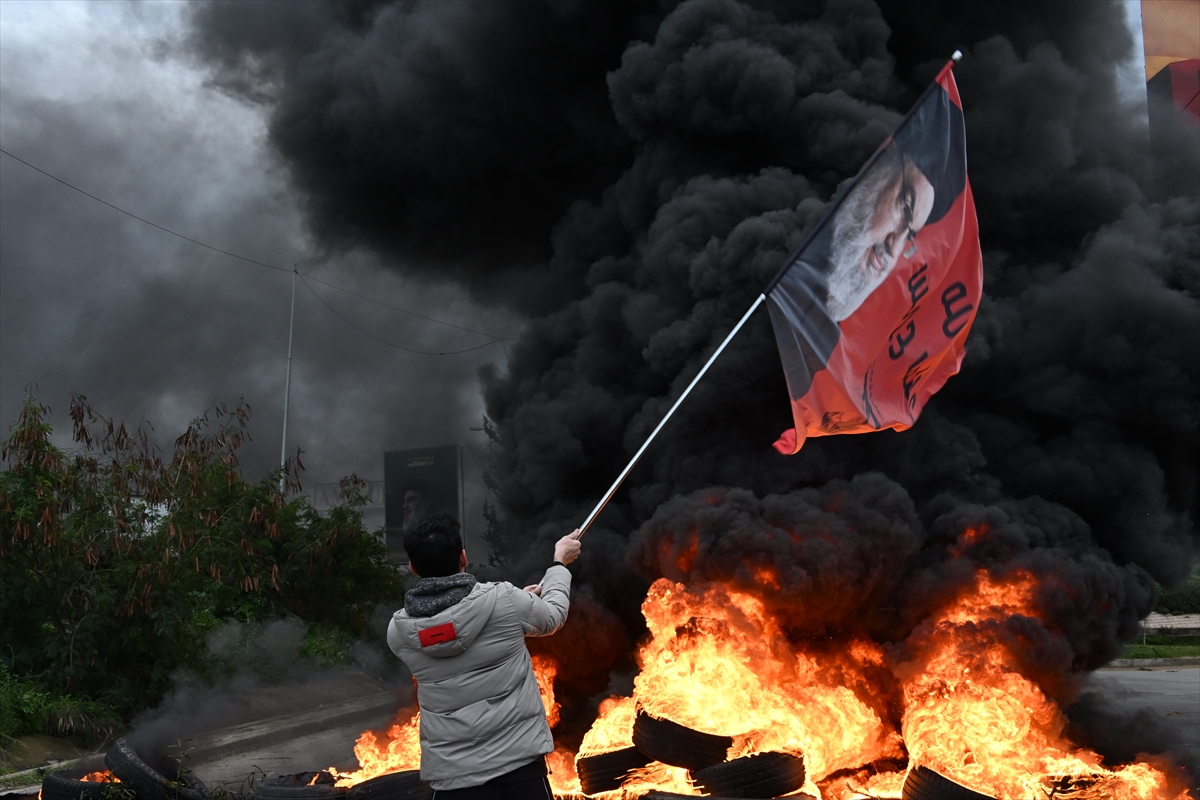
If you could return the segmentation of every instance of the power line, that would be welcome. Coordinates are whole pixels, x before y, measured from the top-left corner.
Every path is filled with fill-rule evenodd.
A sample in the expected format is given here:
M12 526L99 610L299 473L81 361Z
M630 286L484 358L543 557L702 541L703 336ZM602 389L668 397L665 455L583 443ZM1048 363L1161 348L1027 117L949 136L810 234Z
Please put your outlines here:
M164 227L106 201L22 159L7 151L0 148L0 152L44 175L108 207L169 234L214 251L256 265L283 272L289 272L293 271L284 268L239 255L207 244Z
M384 344L408 352L427 355L451 355L473 351L499 341L503 344L505 340L515 337L499 337L489 333L454 324L389 304L336 285L312 275L254 259L214 246L182 234L146 219L90 193L30 163L0 147L0 152L41 174L89 198L125 215L166 233L215 252L255 265L286 273L296 272L300 276L350 295L402 313L452 328L488 337L490 341L476 347L442 353L436 353L406 348L378 338L356 326L335 310L305 281L306 286L330 311L360 332Z
M374 335L357 326L331 306L328 302L317 293L308 282L307 277L297 272L305 286L328 310L351 327L370 338L385 345L410 353L426 355L454 355L474 351L498 342L504 343L500 337L494 337L489 341L477 346L456 351L438 352L423 351L409 348L389 342Z
M298 273L301 275L316 282L350 295L405 314L461 330L489 337L494 340L503 340L512 339L517 337L500 337L484 332L450 323L420 314L406 309L391 305L371 297L359 294L328 282L306 273Z

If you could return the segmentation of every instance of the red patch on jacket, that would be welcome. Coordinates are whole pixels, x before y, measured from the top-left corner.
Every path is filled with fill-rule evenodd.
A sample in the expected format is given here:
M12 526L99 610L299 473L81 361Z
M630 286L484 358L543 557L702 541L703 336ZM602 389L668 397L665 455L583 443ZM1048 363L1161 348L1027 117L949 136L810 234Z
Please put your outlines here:
M422 647L427 647L440 643L457 639L457 633L453 622L446 623L425 629L418 630L419 639Z

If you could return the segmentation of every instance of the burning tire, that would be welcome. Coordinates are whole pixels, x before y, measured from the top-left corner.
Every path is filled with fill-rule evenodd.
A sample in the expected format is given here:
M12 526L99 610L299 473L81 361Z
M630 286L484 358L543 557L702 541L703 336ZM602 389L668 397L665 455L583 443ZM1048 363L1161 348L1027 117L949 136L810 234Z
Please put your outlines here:
M386 774L363 782L351 787L344 800L432 800L433 791L429 784L420 780L420 770L409 770L400 772Z
M686 795L669 792L653 790L641 796L640 800L695 800L696 795ZM706 795L704 800L741 800L740 798ZM786 798L783 800L799 800L799 798L809 798L808 794L799 796Z
M110 786L121 786L108 781L85 781L80 779L91 770L79 768L52 772L43 777L41 792L42 800L104 800L106 793L111 793Z
M802 787L805 780L805 769L803 760L793 755L777 752L766 752L726 762L692 772L689 777L708 794L739 798L772 798L778 795L785 795Z
M141 800L204 800L207 796L207 789L197 780L191 781L191 786L186 782L168 779L141 760L129 745L125 739L119 739L106 753L105 764L122 783L127 784Z
M266 800L324 800L330 798L341 798L349 792L347 788L334 785L334 777L326 771L279 776L264 782L255 787L254 796Z
M600 754L579 758L575 764L584 794L590 795L618 789L622 781L630 771L647 765L651 760L635 747L631 747Z
M967 788L923 766L919 766L909 772L905 780L902 791L902 800L995 800L994 798Z
M637 750L651 760L696 771L724 762L729 748L732 744L732 738L699 732L668 720L658 719L638 710L633 727L633 743Z

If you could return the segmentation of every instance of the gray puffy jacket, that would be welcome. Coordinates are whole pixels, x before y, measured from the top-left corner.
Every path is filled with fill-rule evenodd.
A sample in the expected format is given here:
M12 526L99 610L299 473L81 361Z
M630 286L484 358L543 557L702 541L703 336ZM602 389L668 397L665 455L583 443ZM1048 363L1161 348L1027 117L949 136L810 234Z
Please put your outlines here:
M387 635L389 647L407 666L417 681L420 710L421 776L440 792L480 785L553 751L554 746L524 637L550 635L560 628L567 618L571 575L564 566L554 565L544 574L541 598L507 583L477 583L463 600L433 616L412 618L402 609L394 614Z

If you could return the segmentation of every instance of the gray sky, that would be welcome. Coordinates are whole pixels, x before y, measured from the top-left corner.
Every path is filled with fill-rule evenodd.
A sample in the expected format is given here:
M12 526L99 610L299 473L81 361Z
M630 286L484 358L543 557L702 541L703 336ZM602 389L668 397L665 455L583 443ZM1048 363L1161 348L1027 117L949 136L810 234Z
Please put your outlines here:
M265 112L206 85L207 70L187 57L181 45L186 9L183 3L37 2L0 1L0 140L4 149L115 205L190 237L261 261L301 270L369 297L474 329L511 337L522 323L508 312L478 307L453 285L430 286L407 281L365 252L326 260L312 248L285 173L266 145ZM29 387L52 407L60 445L69 446L68 398L72 390L84 394L101 412L131 422L150 420L165 447L213 402L245 399L255 411L242 463L245 474L255 478L278 462L291 276L203 249L126 217L0 154L0 417L8 429ZM485 363L505 364L504 350L497 343L459 356L416 356L374 341L335 316L302 284L298 285L289 446L305 449L305 486L334 481L349 472L381 480L383 450L462 442L466 458L469 544L477 543L483 487L478 475L487 450L483 434L471 431L483 414L476 370ZM414 318L314 284L328 303L375 337L413 349L440 351L475 347L488 339Z

